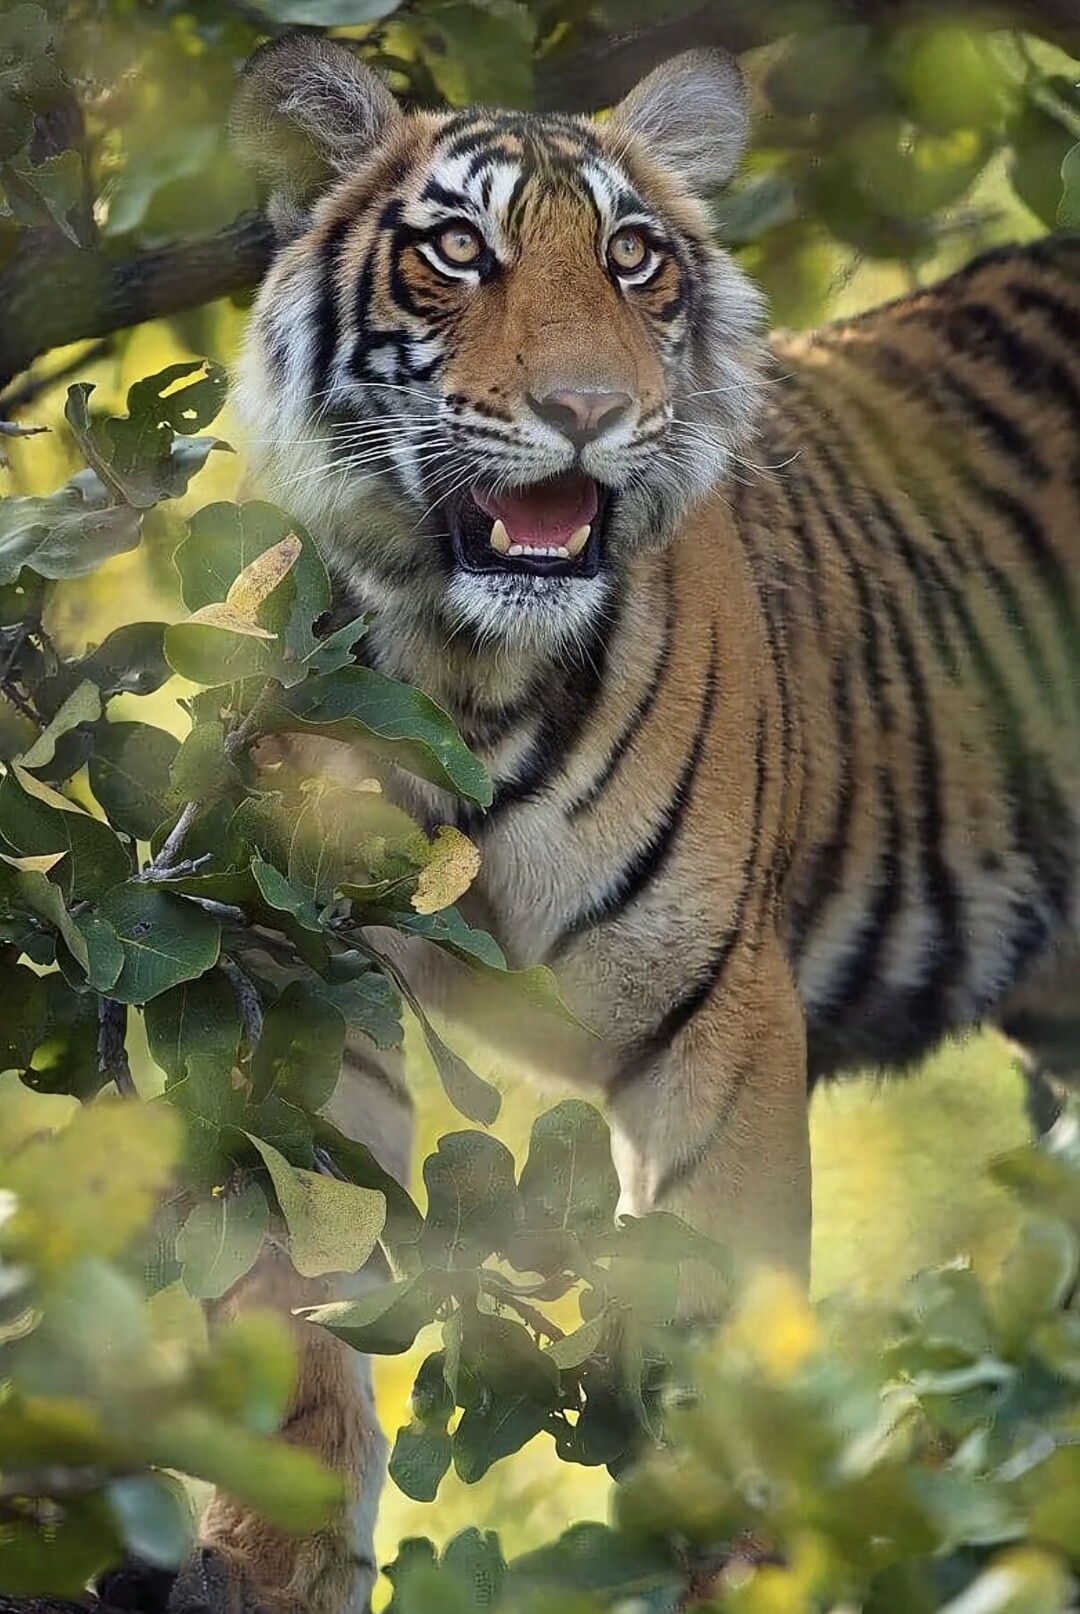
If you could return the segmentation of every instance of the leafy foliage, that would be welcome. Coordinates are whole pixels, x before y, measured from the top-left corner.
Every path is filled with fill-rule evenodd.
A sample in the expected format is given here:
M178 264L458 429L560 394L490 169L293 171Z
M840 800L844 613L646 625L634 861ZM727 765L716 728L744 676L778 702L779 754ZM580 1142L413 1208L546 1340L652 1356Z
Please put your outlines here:
M347 1034L394 1048L412 1011L452 1103L477 1126L497 1119L500 1097L442 1037L367 927L387 927L446 951L496 995L559 1009L543 971L520 976L456 907L476 874L476 850L452 824L425 833L369 780L347 786L256 763L281 735L361 744L377 771L401 767L432 787L431 801L490 802L486 775L436 704L355 661L363 619L326 631L331 583L311 537L266 503L213 502L189 514L191 480L230 451L212 429L225 397L222 366L190 358L137 381L116 415L87 381L67 392L64 483L52 493L31 473L0 509L0 1587L71 1595L124 1549L170 1567L188 1550L193 1520L174 1472L219 1484L288 1530L316 1529L340 1499L338 1481L274 1435L295 1374L289 1335L273 1318L248 1315L207 1340L198 1307L243 1279L276 1217L302 1274L355 1270L379 1248L391 1277L356 1301L318 1308L312 1318L359 1350L425 1353L390 1461L391 1480L417 1501L434 1501L450 1471L470 1484L540 1438L563 1460L620 1477L613 1514L510 1563L492 1534L403 1542L390 1574L394 1612L675 1610L696 1590L735 1614L856 1606L872 1611L1064 1610L1074 1597L1080 1469L1075 1459L1080 1148L1068 1122L1048 1150L1009 1156L997 1170L1031 1212L1012 1256L989 1287L962 1264L923 1274L893 1312L807 1306L781 1282L737 1293L719 1345L672 1328L681 1265L725 1257L670 1216L614 1224L617 1192L605 1123L588 1105L568 1101L539 1118L521 1169L503 1143L478 1129L443 1136L425 1164L423 1206L325 1117ZM222 126L235 68L264 35L292 25L338 29L411 100L549 104L564 66L617 30L684 26L700 0L413 0L107 0L23 0L0 15L0 279L42 247L77 251L80 275L228 226L257 200L228 151ZM920 276L1021 225L1080 227L1080 101L1075 63L1036 34L980 33L908 7L818 6L746 60L761 128L736 187L713 203L718 227L788 323L818 319L833 288L867 257ZM108 562L143 544L149 571L171 563L184 614L123 626L78 652L71 613ZM135 1098L126 1052L139 1019L165 1087L150 1103ZM185 352L213 349L209 314L172 312ZM717 1543L752 1538L768 1562L718 1571Z

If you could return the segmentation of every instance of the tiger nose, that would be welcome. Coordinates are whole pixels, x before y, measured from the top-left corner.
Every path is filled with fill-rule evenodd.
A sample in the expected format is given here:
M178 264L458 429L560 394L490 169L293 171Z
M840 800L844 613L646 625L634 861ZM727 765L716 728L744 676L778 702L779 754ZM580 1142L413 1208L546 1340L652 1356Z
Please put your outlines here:
M552 391L540 397L528 394L528 402L538 417L554 427L578 446L590 442L625 418L633 402L629 394L621 391L601 392L562 389Z

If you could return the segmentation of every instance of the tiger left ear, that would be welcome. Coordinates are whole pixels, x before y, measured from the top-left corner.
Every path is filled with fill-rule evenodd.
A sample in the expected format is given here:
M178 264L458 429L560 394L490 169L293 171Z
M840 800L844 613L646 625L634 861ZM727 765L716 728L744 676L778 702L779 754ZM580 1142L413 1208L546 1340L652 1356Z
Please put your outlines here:
M235 97L230 125L233 142L243 162L270 183L269 214L278 231L286 235L301 227L311 207L336 179L359 166L403 115L393 96L381 79L343 46L317 35L297 34L280 38L258 48L246 65Z
M691 50L660 65L647 75L612 111L608 127L631 136L657 160L677 174L692 191L702 194L718 190L730 180L741 158L747 138L747 94L742 74L734 59L721 51Z

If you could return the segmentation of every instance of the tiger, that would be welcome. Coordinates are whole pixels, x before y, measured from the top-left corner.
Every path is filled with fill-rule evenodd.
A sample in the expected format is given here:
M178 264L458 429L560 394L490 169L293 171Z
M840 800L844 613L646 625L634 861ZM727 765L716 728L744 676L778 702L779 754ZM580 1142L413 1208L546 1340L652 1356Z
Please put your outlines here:
M715 236L707 200L733 177L745 143L748 101L734 62L695 50L656 68L603 117L490 110L403 111L387 87L343 45L309 35L275 40L255 54L238 93L238 148L266 184L279 247L252 310L234 394L253 484L316 536L344 619L375 612L357 654L440 702L489 770L495 799L483 814L411 779L395 786L411 812L466 829L482 853L475 908L517 967L548 963L589 1037L569 1061L557 1037L532 1052L607 1104L624 1214L669 1210L729 1247L743 1266L772 1265L807 1281L811 1202L808 1100L815 1081L852 1069L909 1067L948 1037L993 1022L1051 1063L1066 1044L1077 919L1080 788L1080 241L1062 237L997 250L889 305L811 333L764 338L762 297ZM237 1508L215 1504L177 1605L335 1611L363 1607L374 1571L345 1527L291 1547ZM379 1478L368 1404L326 1338L303 1332L296 1428L340 1467L365 1445L375 1454L353 1489L361 1512ZM352 1047L340 1092L402 1091L400 1074ZM681 1304L689 1317L710 1313L716 1296L695 1276ZM344 1098L345 1126L369 1125L369 1101Z

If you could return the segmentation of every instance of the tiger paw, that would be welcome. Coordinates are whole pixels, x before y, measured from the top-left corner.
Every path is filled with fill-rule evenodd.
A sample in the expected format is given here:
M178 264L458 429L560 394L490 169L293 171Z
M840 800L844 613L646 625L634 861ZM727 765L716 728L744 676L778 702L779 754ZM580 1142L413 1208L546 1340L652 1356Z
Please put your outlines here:
M177 1573L168 1601L168 1614L313 1614L306 1602L285 1590L266 1587L257 1582L241 1554L223 1545L199 1545Z

